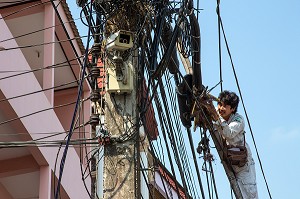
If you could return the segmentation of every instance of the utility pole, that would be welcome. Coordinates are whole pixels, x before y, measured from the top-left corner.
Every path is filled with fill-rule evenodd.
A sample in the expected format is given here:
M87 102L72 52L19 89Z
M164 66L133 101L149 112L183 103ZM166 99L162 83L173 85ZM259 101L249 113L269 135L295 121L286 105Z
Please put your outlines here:
M137 74L138 66L138 53L137 48L133 49L133 40L134 32L126 31L135 26L129 18L124 20L123 16L129 14L121 8L107 19L103 21L103 13L109 12L113 13L111 9L115 7L114 3L108 3L102 0L98 0L92 1L88 4L88 0L77 0L77 5L82 7L90 28L89 30L94 38L94 43L89 52L89 78L91 78L92 86L90 99L92 102L90 121L92 128L92 137L97 137L99 142L99 146L91 150L91 168L92 186L91 197L96 199L119 198L142 198L147 199L149 193L146 183L147 180L143 179L140 171L140 163L144 163L144 167L148 167L147 156L146 141L140 142L140 137L139 133L140 125L140 116L138 112L138 99L141 93L137 93L138 88L137 84L138 80ZM89 12L85 5L89 5L90 8ZM142 174L147 175L147 172L142 171ZM144 191L141 192L141 186ZM93 17L92 13L96 13Z
M121 139L117 142L104 146L104 182L103 186L104 198L135 198L135 177L134 173L135 169L135 144L133 140L129 139L136 130L136 104L137 104L136 100L135 81L136 77L134 69L137 61L131 56L125 61L116 59L112 61L107 60L105 64L107 68L106 73L108 91L105 95L105 128L112 138ZM122 77L124 82L122 82L116 78L121 78L117 73L121 71L127 70ZM126 85L124 79L127 79ZM125 69L118 68L116 67L122 67Z
M91 99L94 103L90 121L96 126L94 136L98 137L99 143L98 152L93 162L92 169L92 176L94 184L92 184L92 193L93 198L140 198L140 193L139 156L140 152L139 147L139 128L137 108L137 98L136 85L137 77L136 73L137 59L136 51L131 51L131 55L125 57L124 53L132 48L133 40L133 36L131 32L125 31L117 31L106 39L106 45L101 45L95 42L91 50L92 55L90 72L92 75L96 69L100 70L98 76L95 87L98 87L91 94ZM99 68L99 48L107 54Z

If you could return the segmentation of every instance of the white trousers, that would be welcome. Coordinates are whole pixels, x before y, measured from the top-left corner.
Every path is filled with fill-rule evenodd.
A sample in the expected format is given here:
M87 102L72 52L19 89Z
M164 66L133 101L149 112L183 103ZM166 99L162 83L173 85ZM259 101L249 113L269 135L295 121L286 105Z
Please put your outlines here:
M250 158L250 159L246 164L244 167L240 167L234 166L234 168L239 186L242 193L243 199L258 199L258 195L257 188L256 179L255 164L252 158Z

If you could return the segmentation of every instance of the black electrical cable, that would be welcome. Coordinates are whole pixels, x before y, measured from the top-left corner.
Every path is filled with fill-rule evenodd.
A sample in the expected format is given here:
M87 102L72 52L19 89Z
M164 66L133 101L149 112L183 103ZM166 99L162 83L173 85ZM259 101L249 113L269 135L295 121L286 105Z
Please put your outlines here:
M220 17L218 17L218 37L219 53L219 69L220 83L221 93L223 90L223 84L222 81L223 83L222 75L223 77L222 72L222 51L221 47L222 49L221 40L221 22ZM220 16L220 0L217 0L217 10L216 8L217 15Z
M46 4L52 1L53 0L49 0L49 1L38 3L24 8L13 12L2 17L0 17L0 20L2 20L8 17L19 13L35 7L38 6L45 4ZM26 2L24 3L30 3L28 2L30 1ZM12 5L10 6L14 6L16 5Z
M31 140L33 141L15 141L7 142L9 141L1 142L0 143L0 148L8 148L23 147L30 146L47 147L65 145L65 140L57 140L37 141ZM94 139L75 139L71 140L69 144L74 146L76 145L89 144L93 144L97 145L100 144L96 141L95 143L96 138Z
M67 64L65 65L56 66L50 67L46 67L37 69L29 70L6 70L0 71L0 73L5 73L3 74L10 73L17 73L17 75L13 75L13 77L16 76L20 75L20 73L24 73L24 74L33 72L33 73L37 71L50 69L53 68L57 68L69 66L69 64ZM5 79L9 76L5 76L5 78L3 79ZM1 77L0 80L2 79ZM74 63L73 65L75 65Z
M83 24L88 27L89 27L89 30L92 35L96 35L95 34L96 31L94 30L95 26L96 28L94 20L92 16L92 13L89 13L87 9L87 8L89 5L90 4L86 4L82 9L80 12L80 16L82 24ZM88 24L87 24L83 21L84 17L88 23ZM82 13L86 14L84 15L86 16L82 17ZM89 22L91 23L90 25ZM92 27L91 25L92 23ZM92 2L91 3L92 5Z
M208 172L209 172L207 166L207 162L208 161L204 160L204 166L203 164L206 178L206 182L209 196L209 199L212 199L212 196L210 195L212 195L210 191L211 187L210 189L209 179ZM202 153L205 155L205 152Z
M188 174L190 180L194 181L195 178L194 177L192 172L190 172L191 168L188 158L187 152L184 141L183 132L179 122L180 120L179 112L178 111L178 107L175 99L176 97L176 91L172 92L170 82L170 78L168 77L166 77L167 86L168 88L169 96L171 96L171 104L173 115L177 117L175 118L174 119L176 124L176 128L179 136L178 146L180 146L182 153L183 158L184 156L183 163L187 166L184 169ZM193 187L193 189L196 189L196 192L198 196L198 188L194 188L194 186L196 186L195 182L191 182L190 188L191 187ZM166 75L169 75L169 73L166 73ZM201 185L201 180L199 182ZM194 150L192 147L191 150ZM195 167L197 168L196 164Z
M2 2L4 1L0 2L0 6L2 4L8 4L17 3L21 3L25 1L23 0L21 0L19 1L10 2L12 1L6 1ZM30 1L31 0L29 0L29 1Z
M141 48L140 51L140 56L138 56L139 62L140 64L138 65L139 67L138 73L139 79L140 82L138 83L139 87L139 92L137 93L145 93L145 89L146 91L145 97L143 94L140 97L140 110L143 110L141 111L140 112L140 120L141 120L146 132L146 137L150 140L149 137L147 126L144 124L150 122L149 120L151 119L147 118L146 117L146 113L148 109L150 106L147 106L147 103L149 96L148 96L150 88L148 87L144 84L145 78L145 64L147 64L145 52L145 48ZM159 157L163 156L162 150L154 150L153 143L150 141L150 147L152 151L152 153ZM163 148L162 146L161 139L159 139L161 147L161 149ZM164 158L160 158L163 160L159 160L163 162L164 162ZM158 154L158 152L161 152L161 154Z
M177 105L175 101L175 96L171 89L169 73L168 72L163 76L165 76L165 80L167 87L169 95L170 107L172 107L172 111L169 110L169 108L168 108L168 112L172 112L174 119L172 119L172 123L174 123L176 124L176 128L174 128L174 133L175 141L177 142L177 146L179 146L179 152L181 156L180 160L182 160L183 169L187 174L185 175L187 179L189 189L194 190L195 190L195 183L190 181L194 180L193 174L191 174L190 169L190 165L187 156L186 148L184 142L183 133L180 126L179 121L180 120L179 118ZM197 188L196 191L196 192L198 196Z
M191 168L190 167L189 162L186 157L187 157L186 152L186 150L184 146L182 134L181 128L179 126L179 121L175 119L176 126L178 130L178 134L180 138L180 140L178 145L181 146L182 146L180 151L182 151L181 155L184 157L183 162L184 166L185 164L187 165L183 167ZM179 118L178 114L175 113L179 113L175 110L176 108L176 103L174 101L174 96L172 94L169 81L171 79L168 77L168 73L167 72L165 77L168 88L169 96L171 96L171 106L173 109L173 115L176 116L177 114L177 118ZM194 179L194 177L190 177L191 174L190 173L188 169L183 169L186 170L188 170L187 171L189 178L186 180ZM194 183L193 182L191 186L188 187L193 187L194 185ZM173 59L173 57L170 58ZM177 67L178 69L178 66Z
M167 125L162 125L164 124L166 120L164 120L163 116L163 112L161 110L161 105L157 96L158 95L154 95L154 101L156 105L158 111L158 115L161 127L163 138L163 139L165 143L166 148L168 157L170 164L172 173L176 181L175 169L173 163L173 161L171 157L171 153L169 145L167 141L167 134L165 128L167 128ZM179 188L176 183L175 191L176 191L179 196Z
M60 145L57 152L55 160L54 168L53 177L53 192L55 195L55 186L57 186L56 183L56 168L59 156L60 151L62 147L62 145ZM67 135L66 135L64 139L68 138L67 137Z
M67 133L67 131L64 131L60 132L46 132L32 133L30 134L37 135L48 135L55 136L56 134L58 135L62 134ZM1 137L17 136L28 135L28 133L1 133L0 136Z
M29 134L33 135L50 135L42 138L38 138L41 139L45 139L49 137L55 137L55 136L68 133L68 131L63 131L61 132L46 132L32 133ZM28 133L1 133L0 136L1 137L19 136L22 135L28 135ZM85 132L81 132L76 131L76 132L73 133L83 133Z
M145 170L149 169L147 167L146 169L144 163L141 159L140 165L140 169L142 173L143 178L146 183L146 185L149 191L150 197L150 198L154 199L154 197L150 190L150 188L149 183L147 183L149 180L146 175L144 171ZM141 196L143 197L142 194Z
M88 168L91 166L89 166L93 159L98 153L98 156L100 152L98 151L100 150L99 145L99 141L98 143L98 147L96 147L87 153L86 153L85 157L87 160L86 165L87 165L84 171L82 169L82 176L85 180L89 175L90 177L91 172L91 168ZM104 156L102 156L95 165L96 167L99 163L99 161L101 161ZM104 149L103 147L101 151L105 150ZM88 173L86 177L85 176L88 171ZM90 154L90 158L89 156ZM92 166L93 168L93 165Z
M170 43L157 67L153 72L152 76L153 78L157 78L162 75L165 71L168 63L170 59L171 55L176 44L177 37L180 25L181 25L183 18L184 17L180 16L176 23L171 39Z
M190 128L187 128L188 135L190 146L192 153L193 159L195 166L197 176L199 185L200 185L200 189L202 194L202 198L205 198L203 186L200 173L195 152L195 148L193 143L193 139L192 137Z
M81 79L78 92L77 99L73 116L68 136L67 141L66 147L65 147L63 155L61 159L60 170L59 175L58 182L55 194L55 199L58 199L58 197L60 190L60 186L64 168L64 166L68 150L68 143L70 142L73 130L73 127L75 119L77 112L78 106L79 104L82 91L84 75L85 75L85 71L87 63L88 54L89 40L87 42L87 47L86 47L84 63L82 68ZM92 11L92 5L91 3L90 10L90 14ZM88 39L90 36L90 31L88 31ZM54 8L54 3L53 6Z
M250 121L247 113L242 95L239 83L235 69L233 62L233 61L229 47L224 29L222 21L221 16L218 16L220 19L221 26L223 35L225 42L227 50L231 63L232 68L237 86L243 107L247 121L251 134L251 135L255 149L259 162L259 163L262 173L270 199L272 198L271 194L266 178L263 168L262 164L258 151L251 125L250 126Z
M186 181L187 187L189 191L189 192L193 194L192 198L196 198L196 195L194 194L197 192L197 188L196 191L195 193L195 189L195 187L194 189L195 183L190 181L194 180L190 171L190 167L186 152L185 145L183 141L182 133L179 133L181 128L179 126L179 129L172 127L174 129L173 134L174 138L174 142L176 143L178 149L177 149L180 155L179 161L181 161L182 169L182 170L184 173L183 177L184 176ZM172 118L169 119L173 122L174 122ZM169 108L166 109L169 111Z
M195 98L195 103L200 107L201 115L202 113L205 117L204 119L207 121L209 121L202 109L199 102L195 96L194 94L193 95L194 100ZM184 82L191 93L194 93L191 91L193 90L189 87L189 86L188 84L183 77L182 72L181 74L181 70L180 72L178 68L177 71L178 69L178 73ZM212 125L211 127L210 125L209 129L212 133L213 131L212 132L213 128Z
M73 84L77 82L77 80L72 81L67 83L64 83L59 85L48 88L43 89L36 91L32 91L34 92L27 93L20 95L7 98L1 99L0 98L0 103L6 101L13 100L11 99L16 99L22 97L28 96L34 94L40 93L46 91L51 90L62 87Z
M218 196L217 186L216 185L214 173L212 163L213 162L209 161L209 165L211 174L211 179L212 187L215 189L213 189L215 193L216 199L220 198Z
M90 175L91 177L91 168L88 168L91 166L89 166L93 159L98 152L99 155L99 148L96 148L92 150L88 153L86 154L89 154L92 153L92 155L91 156L89 159L87 155L86 156L85 158L88 160L86 164L87 165L84 171L82 169L82 165L81 168L82 180L85 181L85 179L89 177ZM91 198L91 193L87 190L88 193ZM99 162L101 160L98 160L98 163L97 162L95 166L97 166L97 165ZM97 150L93 153L92 152L95 150ZM99 147L99 143L98 141L98 145ZM86 174L87 172L87 176Z
M166 115L166 119L167 125L168 126L170 127L168 135L171 143L172 148L173 146L175 160L178 166L178 167L183 185L186 196L189 194L187 192L188 188L189 187L187 187L184 173L182 169L182 167L178 153L178 149L177 145L175 141L174 134L174 128L172 125L171 121L170 120L170 116L166 109L165 111ZM161 91L163 104L165 109L167 108L167 104L165 92L162 84L161 79L158 79L160 90Z
M68 42L73 42L71 41L87 37L89 38L89 36L83 36L79 37L74 37L70 39L62 40L53 42L49 42L37 44L30 45L20 46L8 48L1 49L0 53L2 51L6 51L20 49L29 48L41 46L53 44Z
M84 175L82 171L83 171L82 169L83 163L81 159L81 156L83 148L80 148L80 163L79 161L82 176L82 180L85 188L86 190L86 191L90 197L92 199L92 196L89 190L85 181ZM80 108L79 119L79 123L81 123L80 120L81 118L83 123L84 124L84 113L82 114L80 114L82 112L83 104L82 102ZM89 164L89 161L86 167L87 169L88 167L89 173L90 178L92 175L91 168ZM87 145L83 143L82 146L83 144L85 149L84 152L85 150L86 159L89 159L87 158L88 156L88 152L87 154L88 148L87 150ZM85 125L83 125L82 126L84 132L85 132ZM84 133L83 133L83 137L84 139L86 138L85 133ZM81 115L82 117L82 118L80 117Z
M66 51L63 46L62 43L57 44L59 45L61 49L63 54L67 61L68 62L69 68L71 71L73 75L74 79L78 80L77 79L77 78L76 74L75 74L71 64L68 60L68 57ZM55 34L56 37L59 41L59 38L56 32ZM77 81L77 85L79 85L79 84Z
M218 199L218 195L217 188L215 180L213 168L212 164L212 160L209 159L208 162L209 162L209 166L211 177L211 181L213 185L212 187L215 189L212 189L212 191L215 190L215 194L217 199ZM206 143L207 147L207 154L211 154L210 151L209 145L208 141L209 141L207 137L206 131L204 131L203 135L204 135L203 137Z
M32 70L20 71L22 73L19 73L12 75L7 76L0 78L0 81L6 79L18 76L29 73L34 72L40 71L41 70L45 70L53 68L58 68L67 66L69 65L62 65L60 64L68 63L72 61L79 59L77 58L82 58L82 56L78 57L77 57L73 59L72 59L59 63L52 65L48 65L48 66L35 69ZM10 71L13 72L19 72L17 71Z
M37 141L45 139L52 137L58 136L59 135L69 133L66 131L64 132L60 132L50 135L46 136L36 139L32 140L34 141Z
M68 40L69 40L69 44L70 44L73 51L75 55L78 59L77 58L78 63L81 65L82 69L86 63L82 64L82 61L78 58L81 56L79 56L77 51L72 41L70 40L71 38L64 24L63 25L63 21L58 10L53 1L51 1L52 5L59 20L62 25L62 27L66 35ZM90 34L90 30L88 33L87 39L88 37L87 43L89 43ZM91 87L92 85L90 81L89 80L88 82ZM89 46L85 47L88 48L88 47ZM87 48L86 51L88 51ZM86 53L85 53L86 55L88 54ZM84 73L86 73L85 70ZM90 29L90 26L89 27Z
M68 103L60 105L55 106L50 108L44 109L34 112L33 112L29 114L14 118L4 121L0 122L0 126L14 121L27 117L32 116L32 115L40 113L45 111L52 110L56 108L59 108L72 105L73 104L75 104L75 102L70 102L72 103Z
M153 154L155 154L156 157L154 158L157 158L157 151L153 145L153 142L149 142L150 152ZM159 173L159 174L161 181L163 185L163 188L165 192L166 194L167 192L167 190L165 184L165 183L162 176L160 172ZM145 129L146 135L149 141L150 139L151 141L150 136L148 132L150 130L145 126ZM141 117L142 123L143 123L147 122L145 121L145 117L143 117L145 116ZM176 189L178 194L179 194L178 187L176 183ZM169 195L167 193L166 195L166 197L169 199ZM156 164L154 161L154 166L155 168ZM151 156L153 157L153 155Z
M14 37L2 40L0 42L1 43L8 41L13 40L20 38L25 37L29 35L30 35L44 31L50 29L61 26L65 24L67 24L75 22L75 21L81 19L79 18L76 19L64 22L63 24L59 24L52 26L47 27L42 29L40 29L30 32L16 36L14 36Z
M39 143L38 144L34 143L30 144L21 144L7 145L5 146L0 144L0 149L8 149L13 148L30 147L59 147L64 146L58 143L47 143L43 144ZM98 144L98 142L88 142L72 143L71 141L70 146L74 147L72 148L77 148L79 149L83 147L79 145L85 144L89 144L91 146L97 146Z
M58 158L62 145L59 146L61 147L59 147L57 152L56 157L53 175L53 185L54 183L53 189L53 193L55 194L56 174L56 169ZM79 127L75 127L79 122L79 117L77 117L73 130L73 132L74 134L74 130L80 128L81 125L79 123ZM66 139L68 135L66 135L64 139L64 140ZM84 124L83 126L85 126ZM69 131L68 132L69 134Z

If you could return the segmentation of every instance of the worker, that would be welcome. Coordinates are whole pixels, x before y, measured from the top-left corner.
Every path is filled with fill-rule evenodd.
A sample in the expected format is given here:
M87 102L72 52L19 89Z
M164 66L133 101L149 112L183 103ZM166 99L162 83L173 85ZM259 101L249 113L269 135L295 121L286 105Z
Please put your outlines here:
M243 197L243 199L258 199L256 179L255 164L249 147L245 140L245 133L244 129L245 125L243 117L239 114L237 112L239 101L239 97L233 92L228 91L224 91L219 94L218 100L217 111L220 117L214 125L223 138L226 142L227 146L231 146L235 147L234 150L239 150L243 145L246 150L245 162L242 164L232 164L232 168L234 172Z

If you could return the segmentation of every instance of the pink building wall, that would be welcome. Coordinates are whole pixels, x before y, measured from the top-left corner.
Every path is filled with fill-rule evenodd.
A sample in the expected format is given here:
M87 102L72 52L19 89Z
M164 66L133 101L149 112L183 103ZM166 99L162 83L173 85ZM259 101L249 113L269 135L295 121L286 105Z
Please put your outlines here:
M0 104L0 111L4 118L9 119L13 116L20 117L16 125L11 124L8 128L14 131L23 133L17 141L32 140L41 138L47 136L41 132L63 132L69 130L74 109L74 104L60 109L50 109L57 105L70 102L75 101L77 96L77 88L69 89L65 89L55 92L50 90L29 95L26 94L55 86L55 77L54 69L44 70L42 77L42 84L34 73L29 73L5 79L0 80L1 97L9 98L21 95L25 96L9 100ZM41 199L49 199L53 198L53 191L54 187L53 172L58 179L59 173L59 165L61 156L64 148L60 151L58 160L56 164L57 147L26 147L26 149L11 149L16 151L9 157L9 153L5 156L0 155L0 199L7 199L15 198L20 196L24 197L34 195ZM82 179L80 160L78 149L70 147L68 153L64 169L61 185L62 198L81 199L89 198L88 194L84 186ZM32 70L32 67L15 39L12 39L1 43L0 46L5 49L9 49L16 48L13 50L6 50L0 51L0 71L25 71ZM51 4L43 4L27 11L21 12L6 19L20 18L35 13L44 13L44 22L43 27L53 26L59 22ZM17 9L21 9L22 6L27 7L38 2L34 2L14 8L0 9L0 41L15 37L11 31L3 17ZM61 55L57 53L55 44L52 44L43 46L43 67L55 64L56 58ZM43 39L44 43L53 42L57 41L57 36L61 39L66 38L61 28L49 29L43 33ZM71 47L64 43L62 46L67 56L74 58L74 54ZM90 113L90 105L88 100L84 106L85 118L87 121ZM58 9L64 22L68 20L62 5L58 5ZM66 133L42 140L61 140L65 139ZM27 185L31 188L21 187L11 187L14 180L16 185L22 181L23 185ZM69 25L65 25L71 37L76 37ZM77 42L73 40L76 51L80 54L80 48ZM84 181L89 189L91 186L91 181L89 177ZM4 73L0 72L0 78L3 78L13 73ZM89 96L89 91L87 86L85 86L84 96ZM45 109L49 110L28 116L33 113ZM86 127L86 136L89 136L89 127ZM4 131L1 130L5 125L0 126L0 136ZM28 23L33 23L30 21L24 21L24 26ZM79 138L75 133L74 139ZM79 70L79 65L77 68L77 75ZM38 183L38 187L34 186Z

